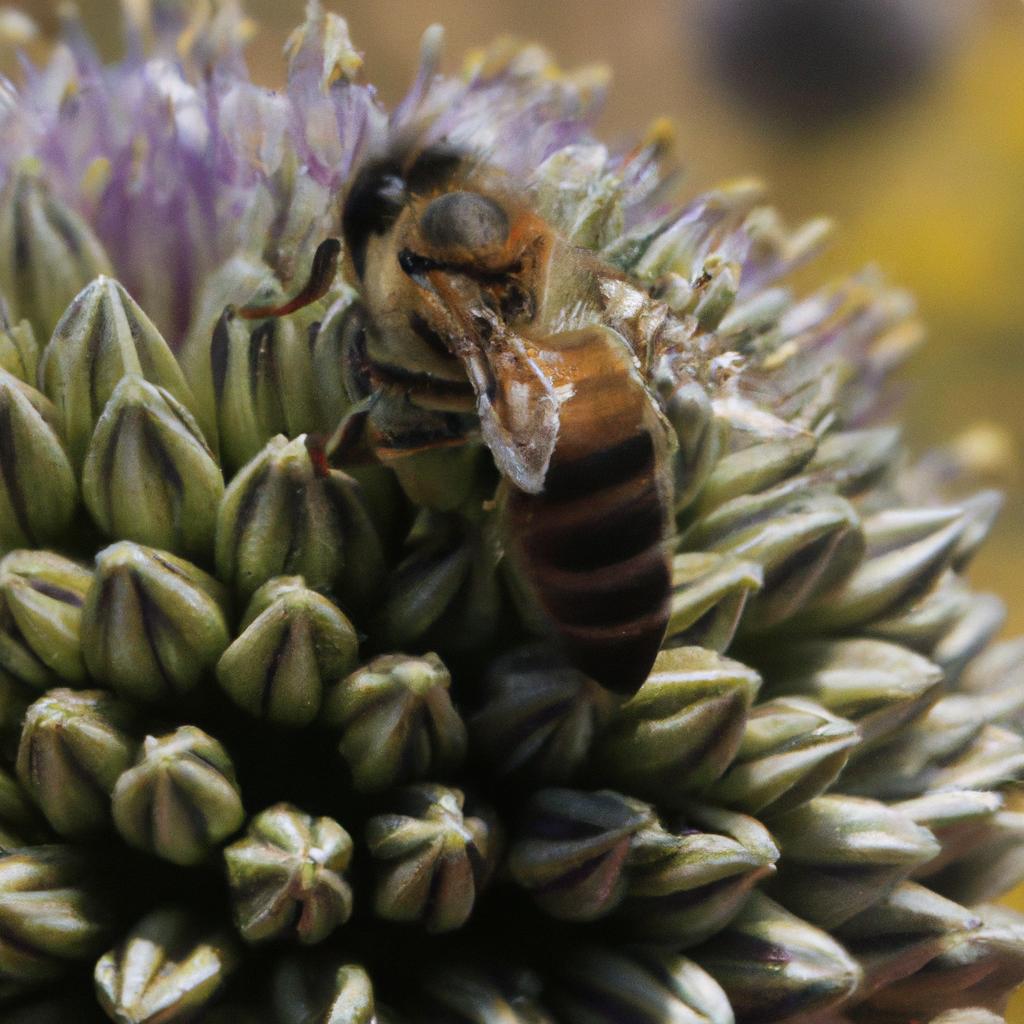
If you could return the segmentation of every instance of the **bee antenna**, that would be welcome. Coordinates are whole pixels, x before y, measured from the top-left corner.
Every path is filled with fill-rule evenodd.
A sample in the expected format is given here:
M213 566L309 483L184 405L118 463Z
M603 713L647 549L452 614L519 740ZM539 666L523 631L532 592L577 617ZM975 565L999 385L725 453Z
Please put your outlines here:
M341 242L336 238L328 238L319 244L314 255L309 277L303 289L290 300L275 306L258 306L247 305L234 310L234 315L247 320L282 317L301 309L317 301L327 293L336 275L341 248Z

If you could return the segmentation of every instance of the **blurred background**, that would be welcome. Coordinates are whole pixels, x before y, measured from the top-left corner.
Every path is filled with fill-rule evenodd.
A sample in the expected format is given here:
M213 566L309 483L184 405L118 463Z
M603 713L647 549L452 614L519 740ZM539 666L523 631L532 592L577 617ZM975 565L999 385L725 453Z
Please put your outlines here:
M687 169L686 192L694 192L726 178L754 173L769 182L776 204L791 221L822 213L833 215L839 228L826 257L801 273L805 287L871 262L916 294L930 339L906 371L905 423L918 450L956 436L987 465L991 478L1009 493L997 534L974 565L975 587L999 591L1009 605L1008 632L1024 632L1024 191L1024 4L1019 0L631 0L511 0L502 4L467 0L334 0L328 5L348 18L353 39L366 56L366 73L389 102L400 96L414 73L420 34L433 21L446 25L448 70L456 70L465 51L503 32L534 39L550 47L563 65L600 62L611 66L615 78L601 127L610 141L635 139L657 115L668 115L678 128L677 156ZM260 29L251 46L253 75L270 86L281 80L283 39L302 16L302 0L245 0ZM119 46L116 0L80 0L80 6L111 56ZM22 0L14 6L35 18L45 34L56 29L57 0ZM1010 1020L1024 1022L1024 997Z

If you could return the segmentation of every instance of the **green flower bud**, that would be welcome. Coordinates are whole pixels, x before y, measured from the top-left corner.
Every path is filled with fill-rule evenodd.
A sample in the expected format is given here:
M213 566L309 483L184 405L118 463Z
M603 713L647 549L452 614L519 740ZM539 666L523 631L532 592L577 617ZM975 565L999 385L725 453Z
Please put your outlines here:
M931 658L943 669L947 682L953 684L973 658L991 642L1003 627L1007 617L1006 604L995 594L970 594L963 612L930 653Z
M0 553L24 546L40 546L63 539L76 511L78 489L66 451L55 427L55 414L51 403L34 388L5 371L0 370L0 478Z
M12 176L0 203L0 290L11 304L11 315L14 320L28 319L39 338L48 338L66 306L80 289L97 274L110 273L110 264L101 244L83 218L53 194L44 179L41 168L24 163Z
M779 898L786 906L821 927L834 928L884 898L888 892L917 868L940 853L940 845L932 833L898 811L875 800L836 795L821 796L773 820L772 830L785 852L778 879ZM842 885L836 885L836 878L841 875Z
M320 323L310 328L311 332L315 329L312 340L311 360L320 431L331 432L342 420L352 403L345 381L345 368L348 357L347 348L351 331L360 329L360 309L355 290L340 282L333 293L333 300L325 311Z
M43 353L40 369L43 390L55 405L74 466L82 467L97 421L120 380L127 375L137 375L163 388L188 409L195 409L194 398L174 355L152 322L118 282L106 277L99 277L80 292L64 313Z
M602 949L586 948L555 959L556 973L551 1000L561 1018L569 1024L617 1024L624 1020L637 1024L733 1024L734 1018L728 999L716 981L693 961L665 951L646 948L610 951Z
M945 788L934 780L948 768L954 771L961 757L968 758L988 721L1018 717L1024 704L1024 694L1000 691L994 694L972 696L953 694L941 698L925 714L899 733L885 746L875 751L854 767L845 783L848 791L873 792L881 796L913 796L930 789ZM1002 777L997 763L990 783L994 788L1014 775ZM980 782L971 782L959 788L989 788L984 776ZM988 761L983 758L978 764L985 773ZM1011 741L1007 749L1011 756L1015 746Z
M269 440L280 433L291 437L322 428L316 405L308 314L255 321L241 320L229 307L213 329L210 357L219 430L221 459L227 471L237 470L259 454Z
M280 288L272 269L255 255L244 253L232 256L204 276L193 306L193 313L184 339L176 355L196 399L193 409L200 422L212 428L204 431L208 443L216 450L218 446L217 411L214 387L214 369L211 356L213 335L226 307L245 305L251 301L260 304L279 300Z
M701 276L703 284L699 289L695 289L695 297L696 301L691 310L701 330L710 332L716 329L723 318L733 305L738 294L741 269L738 263L727 260L717 254L712 254L704 260Z
M28 384L34 385L37 380L37 370L40 352L40 348L30 322L26 318L16 323L10 321L4 301L0 298L0 368Z
M615 700L608 692L543 646L532 645L504 654L492 662L485 676L481 709L470 719L470 737L476 756L482 759L496 776L527 782L557 784L569 782L587 760L594 738L610 715Z
M456 446L442 447L429 451L388 457L387 465L395 474L405 495L417 506L444 512L452 512L471 505L479 499L480 491L489 484L493 492L493 462L487 449L481 444L462 444Z
M1024 925L1020 916L1005 908L977 908L984 920L982 927L949 936L945 949L915 973L891 984L874 993L865 1004L865 1010L883 1018L888 1014L902 1020L920 1018L961 1007L1003 1006L1007 993L1024 981Z
M936 791L947 789L994 789L1024 780L1024 739L1014 731L994 725L986 725L964 751L950 763L938 769L929 778L929 789Z
M702 490L694 511L697 517L703 517L733 499L767 491L798 473L812 459L817 447L817 439L811 433L795 433L788 436L766 440L725 455L719 459Z
M493 970L465 965L445 966L426 972L416 993L413 1014L432 1021L443 1021L447 1024L554 1024L553 1018L537 1001L541 986L540 980L529 972L519 971L502 962Z
M807 465L808 474L826 476L843 496L855 496L875 485L892 470L900 453L901 438L899 429L894 427L880 427L868 429L831 432L821 439L813 457Z
M722 441L721 432L715 420L711 400L705 387L692 379L680 384L680 375L668 364L656 368L653 382L663 410L674 430L677 447L671 456L673 481L674 505L676 513L686 510L701 491L719 456Z
M628 893L617 914L636 940L663 942L677 948L694 946L722 929L741 909L754 886L773 871L780 852L768 831L753 818L715 808L690 805L682 817L670 822L671 829L640 833L634 840L627 865Z
M997 793L955 789L929 794L893 805L895 809L931 831L941 844L941 852L914 872L914 878L929 878L986 842L994 818L1003 806L1003 797Z
M680 801L687 792L704 789L726 771L742 739L747 712L761 682L757 672L702 647L681 647L660 651L649 677L637 693L615 711L595 753L601 771L615 784L642 795L670 803Z
M877 620L868 627L867 632L872 636L894 641L923 653L942 668L948 683L955 683L964 669L989 643L1005 622L1006 612L1003 602L994 595L973 593L951 570L946 570L928 592L893 616Z
M979 694L1007 690L1018 692L1024 682L1024 638L1018 638L992 645L971 662L960 681L959 689L966 693Z
M607 152L602 145L581 143L558 149L533 170L531 180L536 211L548 221L559 228L565 236L581 247L599 249L622 235L623 219L618 200L623 183L612 174L605 173Z
M845 767L851 751L860 743L860 732L853 723L832 714L814 702L796 697L775 699L750 710L736 756L725 773L705 794L713 802L765 817L782 813L808 801L828 789Z
M326 696L323 719L328 726L342 730L338 748L351 770L357 791L376 792L401 784L426 778L444 778L456 770L464 759L467 739L465 726L448 693L452 678L437 655L429 653L419 659L401 654L380 656L338 682Z
M218 577L230 582L238 594L247 598L272 576L301 575L312 590L336 590L352 604L362 604L382 584L384 570L382 549L360 486L355 480L335 469L321 475L302 436L292 441L278 435L236 475L227 488L218 512L216 558Z
M182 726L170 734L160 737L147 736L136 764L124 772L117 781L112 797L113 818L118 831L128 843L179 865L199 864L215 846L239 829L245 818L233 765L221 744L195 726Z
M761 668L767 695L810 697L834 714L844 717L858 726L863 739L854 756L861 757L869 749L894 733L908 721L924 712L937 697L942 678L941 670L924 658L896 645L874 640L853 639L830 641L797 641L780 645Z
M884 616L890 616L911 601L941 575L950 562L966 528L966 521L960 509L912 509L900 508L877 513L863 522L867 548L861 566L838 586L821 595L801 616L800 626L829 631L850 629Z
M497 627L501 606L501 592L496 570L501 553L494 517L488 517L480 524L472 523L458 516L423 512L406 542L411 551L392 573L384 606L380 615L379 628L385 645L399 649L438 645L455 651L487 643Z
M228 933L206 929L183 910L157 910L141 920L119 946L103 955L96 964L95 981L97 996L106 1013L119 1024L157 1024L203 1018L204 1011L218 994L237 965L238 954L235 942Z
M607 915L620 904L627 891L627 865L635 838L642 834L654 841L662 839L668 848L672 841L660 828L654 809L648 804L611 791L589 792L564 789L543 789L530 799L518 835L509 852L509 870L514 880L527 891L545 912L564 921L592 921Z
M343 827L328 817L315 818L284 802L262 812L251 820L244 838L227 847L224 853L236 924L244 939L252 943L293 936L306 945L319 943L349 919L352 907L352 891L343 877L352 856L352 840Z
M737 1019L762 1024L815 1019L845 1004L858 988L862 975L859 965L831 936L794 916L760 893L754 893L733 923L695 953L694 958L725 990Z
M935 886L945 893L969 905L997 898L1015 888L1024 880L1024 813L1010 810L999 810L984 821L984 826L977 829L972 848L963 852L935 878Z
M485 811L481 817L464 810L465 798L460 791L433 784L419 784L398 792L395 811L371 818L366 826L365 839L377 869L375 912L384 920L422 923L429 933L457 930L469 919L478 893L487 885L497 859L499 839L496 822Z
M358 637L349 619L330 601L304 585L302 577L278 577L257 590L246 613L243 632L224 653L216 666L219 684L237 704L251 714L282 725L303 727L315 719L320 710L324 686L352 669L357 660Z
M117 384L100 415L85 458L82 477L82 497L94 521L107 536L137 541L199 560L207 560L212 552L217 507L224 490L223 476L192 414L167 391L135 375L127 375Z
M23 982L43 981L64 974L73 962L94 957L108 940L111 928L103 892L94 867L81 852L67 846L52 845L35 847L0 856L0 978Z
M192 564L165 552L128 542L118 542L98 552L95 577L83 608L81 630L83 655L90 674L131 698L146 701L171 701L193 690L214 666L229 643L223 587Z
M88 834L106 825L110 819L110 795L119 776L133 761L138 744L134 736L135 724L129 708L105 691L76 691L56 688L38 699L27 711L17 757L17 775L23 786L56 832L67 837Z
M44 690L60 681L74 686L83 684L87 678L81 651L80 636L81 609L93 575L77 564L51 552L33 551L15 551L0 560L0 667L23 684L37 690Z
M957 622L968 611L972 595L965 583L951 570L945 570L935 584L915 601L900 607L896 614L875 620L865 630L870 636L898 643L928 655Z
M763 574L760 566L752 562L744 562L727 555L694 552L678 555L673 559L671 612L665 642L672 646L698 646L721 652L729 647L743 614L748 598L762 586Z
M958 935L977 929L983 924L981 918L958 904L915 883L907 882L900 885L881 901L852 918L838 929L836 935L861 964L865 976L857 996L862 997L915 973L931 960L946 950Z
M521 834L510 850L509 869L514 880L529 891L543 911L561 920L586 921L602 918L618 908L620 920L637 939L693 945L719 929L738 911L751 887L770 870L779 853L767 832L753 819L723 811L692 806L678 828L663 829L652 806L610 791L593 793L552 789L539 792L528 804Z
M368 974L361 966L351 964L334 967L318 959L290 957L281 962L275 971L272 982L272 1000L276 1021L283 1024L384 1024L375 1005L373 988Z
M859 517L847 500L825 490L813 490L807 482L787 481L765 492L736 496L697 521L680 537L681 549L718 552L761 565L765 583L745 616L744 625L753 630L765 630L794 616L813 596L849 575L864 552Z

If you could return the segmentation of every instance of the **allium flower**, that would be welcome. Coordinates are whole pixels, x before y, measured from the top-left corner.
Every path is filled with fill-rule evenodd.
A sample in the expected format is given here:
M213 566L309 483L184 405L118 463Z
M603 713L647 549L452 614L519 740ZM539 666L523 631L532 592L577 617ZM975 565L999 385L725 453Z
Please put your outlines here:
M993 642L1004 617L999 599L970 591L963 574L998 511L998 495L970 492L970 467L948 456L913 464L891 422L890 375L920 338L911 300L866 272L800 297L784 282L825 237L822 221L789 230L748 180L676 204L661 128L628 152L610 151L591 134L602 77L561 73L539 48L501 43L472 59L459 79L438 75L440 32L430 29L409 94L390 112L375 98L343 20L314 2L287 45L288 86L272 93L249 81L242 49L248 26L234 2L130 4L126 57L105 67L71 14L50 62L0 86L0 1009L4 1021L216 1022L682 1024L993 1024L1024 973L1024 919L992 902L1024 877L1024 823L1009 794L1024 777L1024 645ZM401 229L450 255L391 246Z

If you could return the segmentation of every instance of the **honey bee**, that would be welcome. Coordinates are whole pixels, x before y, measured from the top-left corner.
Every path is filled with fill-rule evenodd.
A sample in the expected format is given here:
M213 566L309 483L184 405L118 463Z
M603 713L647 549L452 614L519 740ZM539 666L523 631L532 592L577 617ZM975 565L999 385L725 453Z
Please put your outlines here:
M494 171L442 145L391 154L368 164L355 179L343 206L342 229L349 274L360 291L364 321L348 334L348 389L360 402L330 442L336 462L365 442L385 465L482 436L502 478L505 549L526 589L575 665L610 690L634 693L646 679L665 635L670 610L674 434L642 372L652 361L648 339L612 328L601 315L603 286L621 276L564 238ZM231 314L254 318L284 315L324 295L335 275L341 246L330 238L316 252L309 282L298 296L278 307L246 307Z
M485 442L502 477L505 553L574 664L609 689L632 694L646 679L667 628L671 588L670 545L673 493L670 465L672 432L643 376L639 341L612 328L597 315L578 315L567 325L565 310L598 310L602 283L617 273L559 235L499 173L443 145L389 155L368 164L355 179L343 207L342 228L349 271L361 294L366 324L351 355L351 387L370 398L365 411L375 452L381 458L463 442L474 432Z

